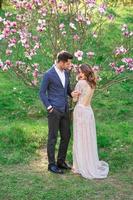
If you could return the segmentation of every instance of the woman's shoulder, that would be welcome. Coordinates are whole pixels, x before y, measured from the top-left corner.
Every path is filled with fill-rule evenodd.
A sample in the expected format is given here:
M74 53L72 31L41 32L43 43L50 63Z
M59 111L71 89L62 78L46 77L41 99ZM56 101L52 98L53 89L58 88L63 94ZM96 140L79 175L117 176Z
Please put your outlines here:
M80 80L79 79L78 84L84 87L85 86L89 86L88 82L85 80Z
M92 90L93 90L89 84L86 80L80 80L77 82L77 86L78 86L83 89Z
M87 81L85 80L78 80L78 84L87 84Z

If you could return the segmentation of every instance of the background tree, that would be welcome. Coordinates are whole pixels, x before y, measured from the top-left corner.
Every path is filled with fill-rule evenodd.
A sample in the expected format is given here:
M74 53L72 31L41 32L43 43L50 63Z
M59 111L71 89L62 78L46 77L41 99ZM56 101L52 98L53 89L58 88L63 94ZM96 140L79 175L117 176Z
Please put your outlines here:
M0 9L2 9L3 0L0 0Z
M78 64L85 62L90 64L94 69L96 71L100 71L99 74L100 88L107 88L113 84L130 78L130 74L129 72L133 70L133 59L131 58L132 52L132 39L133 33L126 24L122 25L118 27L119 31L116 37L120 37L118 45L114 37L110 46L104 43L105 38L108 37L108 32L113 30L116 14L110 6L111 1L103 1L98 3L94 0L71 1L71 0L62 1L50 0L45 1L41 0L32 0L28 1L12 0L11 2L14 9L13 13L6 12L4 17L0 19L1 25L1 33L0 38L1 46L6 47L1 49L2 54L5 54L0 63L0 67L4 72L10 70L27 84L31 86L37 86L39 75L47 69L54 61L57 53L63 49L67 50L75 55L73 71L77 71Z

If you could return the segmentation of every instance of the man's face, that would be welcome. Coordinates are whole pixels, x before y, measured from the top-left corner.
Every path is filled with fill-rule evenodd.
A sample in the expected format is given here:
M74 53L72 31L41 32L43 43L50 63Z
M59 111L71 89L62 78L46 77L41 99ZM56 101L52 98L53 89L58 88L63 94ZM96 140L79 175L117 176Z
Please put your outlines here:
M61 61L61 69L63 70L67 70L68 69L69 71L70 66L71 68L72 63L71 59L68 59L67 62L65 62Z

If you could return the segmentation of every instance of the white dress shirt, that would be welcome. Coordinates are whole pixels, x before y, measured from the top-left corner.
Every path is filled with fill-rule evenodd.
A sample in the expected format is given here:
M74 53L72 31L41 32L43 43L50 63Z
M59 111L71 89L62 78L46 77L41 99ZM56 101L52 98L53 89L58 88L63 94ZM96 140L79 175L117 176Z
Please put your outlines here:
M54 67L59 77L64 88L65 88L65 71L64 70L60 70L56 65Z

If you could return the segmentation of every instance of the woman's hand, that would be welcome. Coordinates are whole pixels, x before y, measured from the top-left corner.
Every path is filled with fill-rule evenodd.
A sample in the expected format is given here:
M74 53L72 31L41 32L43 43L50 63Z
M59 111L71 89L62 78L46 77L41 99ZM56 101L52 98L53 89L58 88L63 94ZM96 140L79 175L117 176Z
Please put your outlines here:
M78 100L78 99L81 93L78 91L74 90L71 94L73 98L73 102L79 101Z
M78 91L74 90L71 94L71 95L74 99L74 97L79 97L81 93Z

